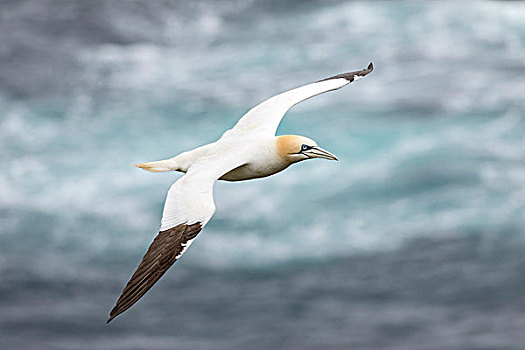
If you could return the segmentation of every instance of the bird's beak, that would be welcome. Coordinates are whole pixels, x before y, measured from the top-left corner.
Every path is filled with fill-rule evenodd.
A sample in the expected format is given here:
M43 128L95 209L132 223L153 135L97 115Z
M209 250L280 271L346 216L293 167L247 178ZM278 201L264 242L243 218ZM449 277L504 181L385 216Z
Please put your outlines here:
M333 154L321 148L322 147L315 146L309 150L304 152L308 157L313 158L322 158L330 160L334 160L338 161L338 158Z

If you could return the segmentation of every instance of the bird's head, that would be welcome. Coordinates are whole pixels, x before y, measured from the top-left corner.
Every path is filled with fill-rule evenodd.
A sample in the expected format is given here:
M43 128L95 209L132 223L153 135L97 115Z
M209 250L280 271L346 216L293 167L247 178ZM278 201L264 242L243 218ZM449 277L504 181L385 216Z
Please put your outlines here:
M306 137L295 135L284 135L276 137L276 142L277 152L280 157L291 163L295 163L304 160L316 158L322 158L332 160L338 160L336 156L318 146L316 142Z

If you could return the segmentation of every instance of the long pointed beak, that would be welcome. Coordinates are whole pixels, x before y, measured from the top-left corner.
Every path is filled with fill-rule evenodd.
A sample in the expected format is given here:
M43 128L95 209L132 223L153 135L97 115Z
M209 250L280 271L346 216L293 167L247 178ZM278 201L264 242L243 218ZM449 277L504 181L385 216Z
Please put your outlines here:
M338 161L338 158L333 154L325 150L318 146L316 146L311 149L305 152L304 152L308 157L313 158L323 158L325 159Z

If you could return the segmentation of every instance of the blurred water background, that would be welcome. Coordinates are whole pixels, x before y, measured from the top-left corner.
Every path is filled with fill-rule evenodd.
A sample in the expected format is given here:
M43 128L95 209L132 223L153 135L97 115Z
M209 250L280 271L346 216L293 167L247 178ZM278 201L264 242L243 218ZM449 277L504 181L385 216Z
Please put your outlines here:
M273 1L0 1L0 349L525 349L525 4L521 2ZM218 183L215 193L218 212L185 256L139 303L107 327L104 320L157 230L166 191L179 174L150 174L131 167L131 163L165 158L216 139L252 106L279 92L338 73L364 68L372 60L377 68L367 79L293 107L278 132L307 135L338 156L341 162L315 161L301 163L274 177L242 183Z

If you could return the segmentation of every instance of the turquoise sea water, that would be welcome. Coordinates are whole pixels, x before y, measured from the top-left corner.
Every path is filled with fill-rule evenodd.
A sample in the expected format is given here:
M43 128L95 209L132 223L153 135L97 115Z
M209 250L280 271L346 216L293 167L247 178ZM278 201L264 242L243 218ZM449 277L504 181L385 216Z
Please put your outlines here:
M144 2L8 1L0 3L0 279L0 348L48 349L272 349L521 349L525 343L525 253L525 4L521 2L263 2ZM277 132L307 135L338 156L340 162L314 161L301 163L274 177L242 183L218 183L215 192L217 213L182 260L135 306L107 327L106 316L158 229L166 191L178 175L145 173L129 164L165 158L215 140L252 106L279 92L342 72L364 68L372 60L376 68L370 76L341 90L309 100L291 109Z

